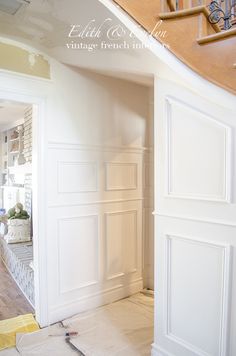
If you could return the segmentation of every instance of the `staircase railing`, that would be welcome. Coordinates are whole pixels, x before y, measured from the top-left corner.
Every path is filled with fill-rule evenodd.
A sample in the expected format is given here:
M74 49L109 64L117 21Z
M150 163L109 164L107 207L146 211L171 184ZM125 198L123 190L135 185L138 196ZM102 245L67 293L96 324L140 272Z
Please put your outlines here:
M236 25L236 0L212 0L210 4L208 6L210 13L209 18L208 18L210 22L214 24L219 23L224 30L227 30Z
M175 0L175 7L176 11L190 8L201 5L204 3L204 0Z
M208 19L210 23L214 24L218 23L222 30L229 30L232 26L236 26L236 0L167 0L168 6L170 11L174 11L185 10L198 6L205 5L209 11L209 15Z

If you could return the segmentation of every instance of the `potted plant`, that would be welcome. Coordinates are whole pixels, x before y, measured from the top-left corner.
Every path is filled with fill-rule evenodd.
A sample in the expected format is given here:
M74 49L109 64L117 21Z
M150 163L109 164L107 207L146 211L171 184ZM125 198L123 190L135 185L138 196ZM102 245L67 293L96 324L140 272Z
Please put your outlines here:
M30 217L28 213L23 209L23 205L21 203L17 203L14 207L9 210L7 215L8 223L7 221L8 231L4 238L5 239L7 243L13 243L30 241L31 240L30 231Z

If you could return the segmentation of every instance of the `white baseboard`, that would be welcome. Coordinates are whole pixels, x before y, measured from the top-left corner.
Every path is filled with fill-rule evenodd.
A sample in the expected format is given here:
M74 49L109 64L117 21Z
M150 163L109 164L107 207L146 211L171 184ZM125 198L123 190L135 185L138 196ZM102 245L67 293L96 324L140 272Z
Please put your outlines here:
M65 319L75 315L81 312L93 309L116 301L134 294L140 292L143 288L143 282L142 278L141 278L125 287L123 285L119 285L113 288L99 292L99 293L92 294L79 299L71 303L66 304L57 306L51 308L49 318L49 323L52 324L56 322L61 321Z
M158 346L154 343L152 345L152 349L151 356L175 356L175 355L166 351L160 347Z

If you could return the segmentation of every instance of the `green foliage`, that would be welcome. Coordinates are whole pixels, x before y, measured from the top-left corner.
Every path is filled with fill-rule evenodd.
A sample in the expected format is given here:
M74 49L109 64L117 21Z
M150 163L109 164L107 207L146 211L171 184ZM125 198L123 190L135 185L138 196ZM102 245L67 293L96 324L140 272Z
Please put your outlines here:
M8 219L25 219L23 220L29 219L30 216L28 215L27 211L23 210L23 205L21 203L17 203L16 206L10 209L9 208L8 215Z
M17 208L22 211L23 209L23 204L19 203L17 203L15 207L16 208Z
M11 208L8 212L8 217L10 218L14 216L15 214L15 208Z

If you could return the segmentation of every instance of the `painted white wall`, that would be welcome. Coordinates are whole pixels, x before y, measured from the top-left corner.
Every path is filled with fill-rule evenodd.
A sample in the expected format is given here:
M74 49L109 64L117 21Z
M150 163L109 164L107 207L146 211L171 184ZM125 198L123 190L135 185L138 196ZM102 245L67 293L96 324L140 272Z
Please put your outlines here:
M214 104L208 99L204 99L183 87L164 80L157 80L155 98L156 107L155 118L155 235L155 291L157 297L155 301L155 333L152 356L232 356L236 354L235 336L236 319L235 296L235 279L236 271L233 262L235 255L235 215L236 211L235 198L235 118L236 112L219 104Z
M47 257L48 263L45 268L45 273L49 272L47 281L49 304L48 313L51 321L63 317L63 315L68 315L77 311L81 308L90 307L96 304L93 298L94 294L87 295L87 298L81 299L78 304L78 294L74 289L91 288L96 284L96 270L91 266L84 278L89 280L89 286L85 286L85 280L80 280L78 286L74 274L67 280L65 277L65 269L60 280L57 279L54 272L57 265L56 257L58 253L56 254L58 247L53 244L53 240L49 240L49 234L51 235L60 230L59 239L61 246L60 250L65 252L65 256L71 257L70 253L66 248L64 237L69 229L68 224L69 219L69 225L74 227L71 231L77 229L81 232L82 228L88 231L91 238L87 241L81 240L81 246L74 245L74 238L72 237L73 246L83 248L87 243L92 245L94 240L91 236L95 236L97 226L102 230L104 226L109 235L109 228L111 231L111 226L115 226L116 234L119 234L119 230L122 225L130 226L130 234L134 236L134 227L135 215L140 217L140 206L134 205L134 201L130 201L126 208L125 222L121 224L122 218L120 213L124 207L123 202L117 202L118 210L113 214L108 210L104 209L102 213L108 218L103 226L98 224L99 218L97 218L97 208L91 209L91 205L85 210L83 203L82 192L72 192L75 185L73 181L69 187L70 191L65 191L66 187L63 184L63 179L58 182L53 179L54 185L50 182L56 169L63 174L64 163L68 163L68 157L74 159L72 166L72 171L77 172L78 178L81 180L77 164L75 168L75 158L83 160L83 153L81 148L88 143L82 139L82 145L77 141L77 137L74 130L82 129L86 139L89 135L88 130L83 127L82 122L77 123L77 112L78 108L75 103L75 99L80 105L82 101L78 102L78 95L81 89L79 84L75 80L75 75L74 71L65 69L65 67L52 61L54 75L53 82L42 81L29 79L25 80L6 74L1 74L1 89L12 90L17 91L21 91L23 85L23 92L33 96L41 96L46 98L46 103L45 107L47 115L47 130L45 139L46 139L45 147L46 149L44 157L47 157L47 167L46 165L47 177L50 178L45 186L46 201L48 205L46 210L47 214L47 224L52 230L47 232L45 244L48 253ZM198 256L207 266L209 257L211 268L215 282L219 281L219 266L222 261L222 257L225 251L227 252L221 244L219 235L216 241L216 228L208 228L208 222L204 221L200 230L198 223L199 218L205 220L205 217L198 215L203 212L202 206L198 209L196 215L196 208L193 202L182 200L178 196L179 201L172 199L172 204L167 205L166 202L170 201L170 198L162 200L161 213L165 215L172 209L172 213L177 214L174 208L178 208L180 213L188 216L189 220L193 218L197 221L190 226L184 221L185 226L184 237L192 237L196 240L201 234L200 239L205 239L203 250L200 249ZM92 157L96 157L99 162L98 168L101 164L110 160L112 156L118 158L114 163L128 163L131 180L126 181L124 173L117 179L115 167L110 165L106 166L107 170L108 179L103 181L109 186L113 188L118 186L122 182L121 186L127 184L128 188L135 187L135 169L140 163L139 158L134 162L135 157L140 157L140 150L143 140L137 139L138 135L129 137L125 142L134 142L136 145L129 150L129 155L125 148L117 157L117 148L104 149L98 146L101 136L109 142L109 136L106 131L103 133L97 131L92 134L96 147L96 155L91 152ZM214 106L220 99L223 112L227 108L233 108L235 104L232 95L228 94L224 91L209 84L204 81L200 81L190 72L183 66L181 66L179 62L176 68L183 69L183 73L190 76L189 81L193 80L192 90L196 93L198 93L200 98L204 97L209 107ZM183 323L180 328L182 339L185 338L184 346L179 349L175 342L173 347L173 339L171 349L163 339L159 338L160 330L155 334L155 341L160 341L163 347L160 346L159 349L153 349L154 354L158 355L168 355L168 352L175 356L177 351L182 356L184 355L182 351L184 350L186 356L192 356L195 349L192 346L195 341L191 338L196 334L193 323L191 326L191 335L186 338L186 329ZM223 240L223 246L229 244L233 244L234 227L224 227L228 222L232 223L235 212L231 205L227 205L227 209L220 209L218 203L214 203L214 206L210 203L207 208L207 214L213 214L208 216L212 219L221 217L223 220L222 228L220 228L220 235L223 237L226 233L228 237L226 243ZM157 223L159 238L168 229L169 236L183 235L182 225L174 224L173 219L164 222L164 217L162 222L160 218ZM83 192L88 195L84 199L100 193L96 189L96 179L94 180L82 181L85 190L91 189L91 192ZM113 278L113 281L124 276L119 275L123 266L113 262L112 269L108 269L108 276ZM212 341L216 335L214 333L211 343L204 339L203 333L200 333L201 340L196 342L196 346L208 350L215 351ZM98 290L95 294L98 302L102 303L110 299L109 288L105 291L104 298L100 296L102 291ZM206 189L207 193L211 195L215 192L217 197L221 196L220 192L216 190L216 184L213 188L210 183L210 179L208 179ZM172 240L177 257L181 259L181 254L182 248L178 244L179 241ZM208 256L206 252L206 245L209 240L212 246L216 242L216 249L219 243L219 254L214 254L215 248L208 250ZM223 286L216 283L215 285L211 284L206 292L210 295L212 290L216 290L219 297L219 289ZM96 164L84 165L83 167L89 176L89 172L96 170ZM117 246L113 245L113 255L115 261L118 260L115 253L122 250L122 243ZM186 269L183 263L180 269L176 269L175 280L180 281L181 270ZM212 325L219 322L219 311L216 305L217 312L211 321ZM156 247L156 256L159 252L159 258L158 263L162 263L163 259L162 250ZM203 282L206 285L211 278L202 272ZM87 89L89 94L90 86L87 85L85 79L80 75L76 79L80 78ZM198 189L198 183L194 182L187 182L193 189ZM132 271L134 263L125 266L125 271ZM56 131L52 132L53 126L52 122L59 126L59 133ZM61 194L65 194L66 206L62 206ZM191 341L192 349L185 351L186 341L189 347L189 341ZM200 283L190 290L193 295L196 291L196 288L201 287ZM179 100L182 94L183 87L180 87L177 93ZM158 281L164 281L163 276L159 274L159 279L156 279L156 285L158 288ZM135 188L129 196L129 199L136 199L134 194ZM57 167L49 165L53 161L59 161ZM113 191L112 196L119 200L117 191ZM95 251L91 251L91 258L96 261ZM82 103L83 112L95 112L88 110ZM231 333L234 334L235 325L233 320L232 323ZM235 346L233 340L231 346L232 350L231 354L233 355ZM157 99L162 93L159 86L157 93ZM159 111L163 117L164 110L161 105ZM179 186L174 186L174 193L180 190ZM90 147L90 151L94 153L94 142ZM186 256L191 253L194 255L185 245L184 247L187 249ZM84 163L88 163L90 156L89 152ZM178 323L177 313L173 315L174 320ZM132 162L137 164L130 165L131 161L126 158L132 156ZM119 136L117 146L121 144L122 140ZM181 285L177 285L176 293L181 289ZM194 264L192 264L190 273L194 272ZM158 305L157 301L161 300L156 298L156 310L158 310ZM81 200L81 205L78 205L78 195ZM163 300L160 305L162 309L165 305ZM59 109L54 111L55 105L59 105ZM193 236L195 231L199 232L197 237ZM59 254L59 258L63 261L63 254ZM85 217L81 220L76 218L83 215ZM59 191L55 192L55 188L59 185ZM188 185L181 187L184 189L190 188ZM159 269L160 273L164 273L165 269ZM57 219L61 220L60 224L55 223ZM181 171L177 166L177 172L179 175ZM222 187L222 179L218 184ZM158 135L162 137L163 130ZM180 329L175 329L176 335ZM178 304L174 312L178 311ZM62 261L61 266L66 268ZM197 354L203 355L200 350ZM138 117L135 115L134 123ZM200 193L195 190L193 194ZM164 164L164 159L159 163ZM69 126L63 127L69 122ZM222 131L219 139L219 141L222 137ZM49 191L50 186L54 189ZM138 211L137 215L132 212ZM217 162L215 162L215 169L217 166ZM221 356L227 354L222 352ZM165 70L168 72L168 65ZM43 257L41 262L45 262ZM197 317L196 312L193 317ZM202 327L199 322L198 327ZM77 94L70 95L72 92ZM59 162L60 158L64 161ZM107 259L108 263L112 260ZM93 102L87 105L93 105ZM164 325L159 323L160 327ZM112 296L117 297L114 293ZM132 126L129 130L133 130ZM119 285L115 286L119 289ZM225 328L221 329L225 332ZM210 90L206 91L207 87ZM62 126L61 122L65 123ZM52 172L52 177L49 176ZM59 275L58 270L56 275ZM110 288L115 288L114 285ZM161 320L166 322L166 319ZM102 92L104 95L104 88ZM88 145L86 149L88 152ZM106 200L108 195L106 194Z
M40 214L42 241L34 244L39 247L36 265L42 264L39 277L41 298L36 297L36 302L44 311L40 319L41 325L57 321L83 310L120 298L140 290L143 286L142 225L143 203L143 171L144 155L149 143L149 109L150 103L149 88L125 81L114 79L67 67L51 59L52 80L43 80L1 71L0 76L0 96L5 98L13 95L14 100L25 101L27 97L33 102L39 103L41 126L44 132L40 147L41 167L43 196L40 197L42 210ZM47 308L42 305L48 303Z
M51 266L49 270L50 292L50 320L55 321L82 310L106 303L139 291L143 285L142 268L142 206L143 202L142 177L143 153L147 144L147 126L149 102L149 92L147 88L126 82L84 72L77 72L66 68L54 74L56 88L60 88L57 93L57 102L62 98L67 98L67 105L56 109L53 114L56 120L48 123L49 146L48 167L50 174L48 180L48 218L49 250L58 252L50 256ZM65 86L67 80L69 85Z
M114 14L144 43L153 45L151 50L159 60L161 59L183 78L175 85L172 77L170 82L160 80L161 75L157 70L155 86L155 117L154 121L155 133L155 309L155 333L152 356L232 356L236 354L235 334L236 322L235 311L235 268L233 262L235 251L235 116L235 96L230 94L205 80L186 67L159 43L142 32L125 12L118 8L110 0L99 0Z
M52 66L53 87L57 89L53 91L53 100L62 104L55 107L54 104L49 103L49 116L54 116L48 122L48 138L50 142L66 142L84 144L115 146L128 146L143 147L147 144L146 139L146 126L144 118L147 118L148 102L148 93L147 88L123 81L115 80L87 72L73 69L54 62ZM55 131L55 120L57 123L57 128Z

